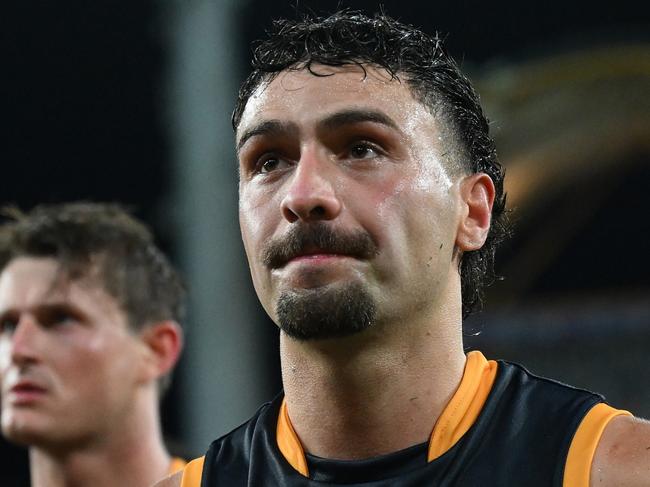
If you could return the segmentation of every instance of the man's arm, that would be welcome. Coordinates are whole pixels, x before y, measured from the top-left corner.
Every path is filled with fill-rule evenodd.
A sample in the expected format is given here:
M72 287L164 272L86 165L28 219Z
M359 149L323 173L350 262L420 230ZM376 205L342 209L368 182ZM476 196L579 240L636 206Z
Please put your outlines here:
M627 416L620 416L613 419L607 426L597 447L591 469L590 487L650 487L650 422Z
M183 474L183 470L177 472L170 476L156 483L153 487L180 487Z

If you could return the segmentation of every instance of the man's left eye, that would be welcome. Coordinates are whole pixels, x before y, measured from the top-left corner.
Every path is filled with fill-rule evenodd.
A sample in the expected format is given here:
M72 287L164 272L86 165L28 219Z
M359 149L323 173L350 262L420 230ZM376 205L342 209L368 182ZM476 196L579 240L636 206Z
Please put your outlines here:
M61 310L54 310L47 316L46 323L49 326L64 326L72 324L78 321L76 317L71 313L67 311Z
M379 153L374 146L364 143L354 144L350 150L350 153L353 158L357 158L359 159L376 157Z

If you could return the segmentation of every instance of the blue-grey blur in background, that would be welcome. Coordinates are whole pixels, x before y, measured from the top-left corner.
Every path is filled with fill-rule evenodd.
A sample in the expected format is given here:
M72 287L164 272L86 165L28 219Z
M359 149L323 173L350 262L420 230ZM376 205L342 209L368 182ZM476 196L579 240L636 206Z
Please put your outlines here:
M296 15L294 4L259 0L120 1L99 0L92 2L10 2L1 13L3 139L1 146L0 203L29 208L36 204L83 199L124 202L153 227L159 243L185 275L190 287L187 345L171 391L163 405L164 428L173 452L188 456L202 455L211 440L238 425L280 390L277 330L261 309L253 292L240 240L237 218L237 174L230 117L236 91L247 71L250 40L261 37L271 18ZM466 322L467 348L481 348L487 356L522 362L535 372L603 393L613 405L650 417L650 80L650 15L647 2L522 2L406 2L383 2L387 13L426 31L446 34L448 48L474 81L490 119L503 165L516 233L499 254L498 271L506 278L490 287L485 311ZM28 485L26 452L0 441L0 486L5 487ZM376 12L377 1L342 2L300 1L298 10L331 11L340 5Z

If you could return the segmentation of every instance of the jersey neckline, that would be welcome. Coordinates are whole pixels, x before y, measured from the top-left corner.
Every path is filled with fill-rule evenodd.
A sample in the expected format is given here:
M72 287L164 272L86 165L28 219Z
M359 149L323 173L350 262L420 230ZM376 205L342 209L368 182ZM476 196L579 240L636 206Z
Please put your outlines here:
M430 436L428 447L424 449L427 462L431 462L442 455L454 446L471 427L479 416L496 378L497 364L494 360L488 361L480 351L473 351L468 353L463 376L456 391L438 419ZM291 423L286 402L283 397L278 416L276 431L277 446L285 459L293 468L305 477L310 477L310 473L306 455L298 437ZM392 456L408 455L423 445L416 446L367 461L393 462ZM314 465L325 467L327 460L318 458Z

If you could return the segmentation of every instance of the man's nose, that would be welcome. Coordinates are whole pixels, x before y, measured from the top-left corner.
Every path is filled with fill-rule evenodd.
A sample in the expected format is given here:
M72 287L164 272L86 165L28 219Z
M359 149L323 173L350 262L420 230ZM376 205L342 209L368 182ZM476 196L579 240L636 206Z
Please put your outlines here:
M38 358L38 346L41 330L39 325L32 317L23 315L21 317L9 339L10 355L12 362L18 365L22 365L32 362L36 362Z
M338 217L342 209L342 203L338 195L335 180L335 169L330 162L323 155L319 155L315 150L308 150L302 154L294 173L287 192L282 201L281 205L283 216L291 223L301 220L307 222L323 220L332 220Z

